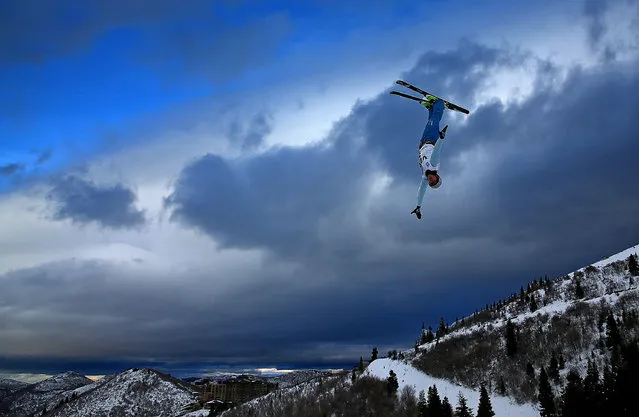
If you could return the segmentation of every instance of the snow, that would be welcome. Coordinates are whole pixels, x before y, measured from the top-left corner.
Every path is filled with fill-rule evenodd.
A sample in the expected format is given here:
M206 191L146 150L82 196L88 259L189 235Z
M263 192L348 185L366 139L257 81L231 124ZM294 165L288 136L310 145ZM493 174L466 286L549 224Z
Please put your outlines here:
M84 393L79 392L77 399L55 410L52 416L58 417L71 415L86 416L105 415L117 409L120 416L173 416L178 415L183 407L197 400L197 396L193 394L186 384L181 383L173 378L150 369L131 369L111 377L106 377L92 384L92 388L87 388Z
M7 397L5 400L9 401L8 410L12 415L29 415L40 410L51 403L57 400L59 396L63 393L91 383L92 381L75 372L66 372L53 376L35 384L31 384Z
M202 409L200 410L194 411L183 415L180 417L206 417L209 415L210 411L211 410L206 409Z
M479 400L480 392L474 390L456 385L446 380L432 377L401 361L393 360L386 358L376 360L369 364L364 374L383 379L388 378L391 369L397 374L400 392L406 386L411 386L415 389L417 394L422 390L427 394L429 386L436 385L440 398L448 397L451 404L456 408L458 395L461 392L468 401L468 406L473 408L476 411ZM496 417L539 417L539 410L532 404L520 405L508 398L492 394L491 397L491 403Z
M627 259L630 255L634 254L635 255L639 254L639 244L638 244L623 251L605 258L591 265L599 268L614 262ZM583 267L578 271L582 271L587 267Z
M510 306L505 307L504 318L476 324L467 327L455 328L455 324L450 327L452 331L448 334L441 337L440 341L465 335L469 335L490 325L497 327L504 326L509 318L514 323L523 323L532 318L546 314L550 316L562 314L575 302L567 294L566 286L570 281L554 281L559 293L558 298L544 306L541 301L546 294L544 288L536 290L532 293L538 301L539 308L533 312L528 311L516 314L509 310ZM636 290L636 286L630 287L626 274L618 274L607 272L598 278L584 283L584 285L591 285L591 289L596 294L583 300L589 303L598 303L602 300L609 302L613 301L617 297L606 293L612 288L617 291ZM639 244L610 256L590 265L599 269L603 269L614 262L626 260L630 255L639 253ZM435 347L436 342L419 345L420 351L426 351ZM576 272L583 272L587 266L566 275L572 278ZM406 349L403 354L412 354L412 349ZM469 316L464 319L472 318Z

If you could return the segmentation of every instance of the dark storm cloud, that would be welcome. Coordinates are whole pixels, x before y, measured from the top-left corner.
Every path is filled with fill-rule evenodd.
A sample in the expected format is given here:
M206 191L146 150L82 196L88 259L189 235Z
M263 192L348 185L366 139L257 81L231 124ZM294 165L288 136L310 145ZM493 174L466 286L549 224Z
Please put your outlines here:
M145 223L144 211L136 209L134 205L136 196L134 192L120 184L109 186L101 186L69 174L69 176L54 179L52 188L48 195L48 199L53 203L54 219L59 220L64 220L68 219L77 224L88 224L94 222L106 228L118 229L138 227Z
M233 167L217 155L208 155L194 162L183 170L177 182L174 193L164 202L172 211L172 218L181 220L187 224L205 230L226 245L244 248L259 246L272 246L284 252L308 253L319 249L318 226L323 216L344 203L358 197L357 178L361 174L363 161L357 161L353 156L334 148L314 147L293 149L285 148L274 150L241 164L241 167Z
M181 71L219 81L231 79L250 67L259 65L273 56L280 42L288 35L291 28L288 16L281 14L264 15L239 25L231 22L228 17L238 5L231 1L215 2L200 0L189 1L188 7L176 0L161 0L150 3L119 0L104 2L85 2L74 0L47 2L27 0L16 2L2 2L0 9L0 64L41 63L50 59L80 52L90 47L100 37L120 28L133 29L142 36L129 44L131 59L146 63L159 72L173 76Z
M23 165L16 163L12 163L0 166L0 176L8 177L13 175L17 173L20 170L24 168Z
M0 294L0 308L3 312L3 330L0 334L0 367L27 372L24 355L38 359L39 370L52 369L57 358L65 367L83 362L87 368L103 361L112 366L125 360L143 363L154 357L154 361L203 362L262 365L270 364L308 366L311 361L316 365L355 364L359 356L368 354L374 342L381 348L403 333L418 329L420 315L424 310L416 304L395 307L396 313L418 316L414 319L395 324L383 307L372 312L368 303L394 303L397 292L392 281L381 287L387 291L373 293L362 287L345 283L340 292L335 292L335 285L311 270L304 271L304 278L272 273L266 267L259 282L237 275L230 284L220 285L222 277L210 272L180 275L179 279L169 279L156 271L129 270L107 263L83 261L67 261L14 272L2 276L4 290ZM309 292L308 279L318 283ZM366 321L374 322L377 326L361 326ZM332 300L328 309L326 299ZM380 327L388 329L380 334Z
M420 222L410 216L418 181L416 148L427 113L414 103L384 93L374 100L356 105L349 116L337 123L325 143L299 148L280 148L249 158L231 161L209 154L185 167L165 203L175 220L209 234L225 247L264 248L276 255L265 262L257 276L233 274L232 279L214 271L168 276L96 262L50 264L4 275L0 303L5 326L0 334L0 365L18 368L20 354L113 361L128 358L226 363L305 364L312 358L320 363L354 365L375 346L381 349L412 346L423 320L444 317L449 320L519 288L520 283L543 274L562 273L637 242L639 199L635 191L639 167L632 158L639 151L636 137L639 83L635 62L573 72L557 92L557 69L524 53L464 43L456 50L425 55L412 70L400 76L471 108L472 114L458 122L446 115L443 123L451 123L442 161L443 189L426 194L424 212L435 213ZM537 66L538 84L533 95L522 103L506 107L497 101L475 108L474 97L497 70L525 64ZM395 177L382 201L369 208L365 195L379 164ZM283 273L273 266L281 259L297 262L295 271ZM471 156L481 151L490 153L485 166ZM477 176L460 176L467 170Z
M522 104L505 107L497 101L476 108L464 123L451 123L442 161L444 182L463 169L473 169L474 160L459 163L461 153L486 148L493 166L474 187L460 183L446 193L427 191L425 211L436 210L438 220L417 222L407 216L414 203L413 195L399 195L406 201L385 201L368 216L376 231L360 227L358 207L371 163L376 157L397 179L395 185L406 184L417 186L416 148L426 117L424 110L413 103L385 94L368 104L359 105L330 135L326 145L296 149L277 149L236 166L214 155L200 159L184 169L166 205L173 210L173 218L205 231L227 246L267 248L284 257L293 256L334 265L341 272L353 275L354 254L363 253L375 247L366 236L385 229L402 244L434 245L456 240L486 239L490 244L440 246L437 259L429 261L430 271L444 271L460 279L474 269L460 264L454 269L448 265L462 249L476 252L469 256L477 262L486 257L501 261L504 246L522 247L500 271L488 267L479 274L526 276L541 269L553 274L636 242L639 230L639 195L626 191L636 186L639 167L631 158L639 149L634 133L639 129L636 118L629 116L638 112L639 79L629 66L607 64L605 70L573 71L559 92L552 88L557 71L548 62L537 62L525 53L464 43L455 51L425 54L415 67L401 77L472 108L474 94L480 93L486 78L502 68L516 68L521 65L537 65L538 77L534 94ZM399 253L395 259L396 274L417 274L419 259L404 260L412 250L409 245L406 255ZM378 261L368 260L359 264L363 275L376 276L381 269ZM362 136L367 140L364 148L355 152L355 143ZM534 255L547 256L541 266Z

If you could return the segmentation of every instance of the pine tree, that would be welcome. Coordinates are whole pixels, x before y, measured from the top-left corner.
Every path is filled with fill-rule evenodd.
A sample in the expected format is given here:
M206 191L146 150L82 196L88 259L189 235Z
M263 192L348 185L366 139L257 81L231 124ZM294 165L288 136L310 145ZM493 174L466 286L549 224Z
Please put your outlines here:
M636 398L639 385L639 342L636 338L628 343L622 344L620 348L622 359L618 367L615 384L615 395L617 410L617 415L625 417L634 417L639 415L639 402Z
M428 331L426 335L426 343L430 343L431 342L435 339L435 335L434 334L431 326L429 326Z
M537 310L538 308L537 302L535 296L533 295L535 294L531 295L530 307L530 311L533 312Z
M599 378L599 374L595 361L588 360L587 374L584 380L584 399L586 408L592 415L597 415L602 411L602 401L603 399L601 395L602 387Z
M421 390L419 394L418 407L419 416L422 417L427 417L428 415L428 411L426 398L424 390Z
M442 337L446 334L446 324L443 317L439 319L441 320L440 321L439 326L436 333L436 338L438 339Z
M378 351L377 347L374 347L372 351L371 360L371 362L375 361L378 357Z
M581 285L581 283L579 279L576 279L575 290L575 295L577 299L580 299L584 297L585 295L584 291Z
M506 394L506 389L505 382L503 378L503 376L500 376L497 387L497 391L499 395L505 396Z
M526 366L526 372L527 376L531 378L535 378L535 371L533 366L532 363L528 362Z
M607 328L606 329L606 341L607 347L612 348L618 347L621 341L621 337L619 331L615 318L612 312L610 312L607 318L606 323Z
M524 302L526 293L524 291L523 286L521 286L519 298L520 302L522 303Z
M442 411L442 404L437 389L435 385L428 388L427 403L428 417L441 417Z
M352 372L351 379L352 383L355 383L356 382L356 378L357 378L355 369L353 369Z
M615 393L616 377L610 365L606 365L603 370L602 393L602 408L606 410L612 410L616 402Z
M561 401L562 403L562 408L561 417L582 417L586 415L584 407L584 397L585 399L583 384L580 375L575 370L570 370L566 378L567 383L562 395Z
M563 355L560 355L559 360L559 369L565 369L565 361Z
M419 342L419 344L425 344L426 342L426 334L424 322L422 322L422 327Z
M484 384L481 385L480 398L476 417L493 417L495 414L492 408L491 402L488 393Z
M517 341L515 331L515 327L509 318L506 324L506 332L505 336L506 340L506 350L507 356L511 358L515 356L517 352Z
M444 417L454 417L454 415L453 408L447 396L446 398L446 395L443 399L442 404L442 411L441 416Z
M455 417L473 417L472 414L472 409L468 407L466 398L465 398L461 392L459 392L458 397L458 404L455 410Z
M555 408L554 397L550 383L546 372L544 367L542 365L540 372L539 382L538 397L540 412L540 417L556 417Z
M629 274L632 276L638 276L639 274L639 266L636 257L636 255L631 254L627 259Z
M359 367L358 368L360 373L363 373L365 368L364 369L363 359L364 358L360 357Z
M387 379L387 389L388 393L394 396L396 394L399 387L397 377L393 370L389 370L389 376Z

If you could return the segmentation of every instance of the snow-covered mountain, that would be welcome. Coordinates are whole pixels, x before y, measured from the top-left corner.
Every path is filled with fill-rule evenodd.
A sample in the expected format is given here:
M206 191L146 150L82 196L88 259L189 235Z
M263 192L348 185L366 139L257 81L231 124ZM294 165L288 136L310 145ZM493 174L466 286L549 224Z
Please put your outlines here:
M20 389L5 397L0 404L0 416L15 417L30 416L36 413L40 413L44 411L48 404L61 394L68 391L91 384L91 380L75 372L64 372L34 384L28 385Z
M554 360L561 365L559 378L552 382L555 394L559 394L569 371L574 369L583 377L586 373L588 360L594 361L600 371L610 360L610 351L607 345L608 326L612 319L621 326L624 340L629 341L639 336L639 274L630 270L629 256L639 254L639 244L612 256L552 280L546 278L535 280L506 299L488 305L474 314L437 331L437 336L431 342L423 333L419 344L404 353L417 368L431 375L477 389L481 383L485 383L494 390L503 380L507 393L522 402L536 401L538 382L537 378L542 367L548 370ZM510 356L507 347L508 326L512 335ZM526 369L536 372L528 377Z
M172 417L182 414L185 407L198 401L200 396L192 384L151 369L130 369L119 374L108 375L95 382L75 372L66 372L34 384L28 384L5 398L1 405L0 417L26 417L35 416L58 417L96 417L100 416L121 417L137 416Z
M29 384L24 382L6 378L0 378L0 404L3 399L9 395L29 385Z
M155 370L146 369L131 369L116 375L109 376L81 388L66 392L58 398L59 404L45 416L50 417L96 417L101 416L122 417L136 416L171 417L181 414L184 407L198 401L199 395L190 384Z

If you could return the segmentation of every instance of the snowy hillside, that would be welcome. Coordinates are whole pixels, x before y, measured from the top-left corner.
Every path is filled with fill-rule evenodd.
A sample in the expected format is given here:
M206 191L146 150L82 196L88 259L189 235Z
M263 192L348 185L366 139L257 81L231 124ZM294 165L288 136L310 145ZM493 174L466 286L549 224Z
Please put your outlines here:
M600 370L611 358L607 348L607 326L613 321L623 328L623 338L628 341L639 335L639 322L636 318L639 307L639 278L636 271L631 273L628 257L639 252L638 245L554 280L544 279L535 280L507 299L492 303L476 313L438 331L434 339L423 335L414 352L406 350L405 355L412 358L415 366L429 374L475 388L483 381L494 388L503 381L508 394L522 401L535 401L538 381L535 377L543 366L548 369L553 361L562 363L559 378L552 384L558 393L569 370L573 369L584 377L589 359L595 360ZM509 327L512 332L512 352L507 352L507 335ZM527 369L537 373L526 375Z
M0 378L0 402L7 396L29 385L28 383L23 382L11 379L4 378Z
M445 380L432 377L416 369L409 364L400 361L384 358L378 359L370 363L364 374L372 376L380 379L384 379L388 378L390 370L393 370L397 376L400 391L406 386L412 386L416 392L422 391L427 392L430 386L435 385L441 398L448 397L451 404L455 404L460 391L468 401L468 405L475 410L479 400L479 391L474 390L462 387ZM507 397L492 395L491 400L492 406L496 417L539 417L538 408L531 405L519 405Z
M314 370L300 370L273 377L266 378L269 383L276 383L280 389L291 387L308 381L316 378L329 376L332 375L332 371Z
M599 261L592 264L592 266L599 268L618 261L623 261L627 259L631 255L635 255L635 256L639 255L639 244L638 244L616 254L604 258ZM587 266L580 269L579 271L583 271Z
M333 412L333 415L340 415L329 403L335 401L335 397L349 389L351 384L345 372L340 374L312 379L302 383L272 392L264 396L254 399L229 410L221 413L219 417L262 416L278 415L282 417L286 416L307 415L306 410L312 408L317 415L321 415L318 410L322 407Z
M163 416L172 417L180 414L184 407L199 400L198 394L192 391L191 386L187 383L154 370L148 369L131 369L117 375L97 381L91 385L75 391L76 396L67 392L61 399L66 398L68 402L63 402L46 416L53 417L94 417L108 415L113 417L144 416L159 417Z
M45 407L58 396L63 393L92 383L91 380L75 372L65 372L37 383L29 385L4 398L0 404L0 416L7 416L16 417L29 416L34 413L44 411Z

